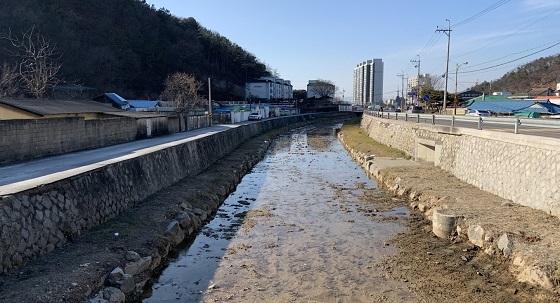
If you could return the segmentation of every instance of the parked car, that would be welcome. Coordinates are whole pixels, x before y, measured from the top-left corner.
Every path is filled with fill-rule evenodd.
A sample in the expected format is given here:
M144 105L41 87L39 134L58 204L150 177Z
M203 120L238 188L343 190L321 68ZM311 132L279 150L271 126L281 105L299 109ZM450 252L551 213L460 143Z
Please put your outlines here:
M409 106L408 110L407 108L407 113L423 113L423 107L419 106Z
M492 116L491 112L487 110L478 110L472 109L474 110L470 110L464 115L469 116Z
M256 120L260 120L262 119L262 115L259 113L251 113L248 118L248 120L252 121Z

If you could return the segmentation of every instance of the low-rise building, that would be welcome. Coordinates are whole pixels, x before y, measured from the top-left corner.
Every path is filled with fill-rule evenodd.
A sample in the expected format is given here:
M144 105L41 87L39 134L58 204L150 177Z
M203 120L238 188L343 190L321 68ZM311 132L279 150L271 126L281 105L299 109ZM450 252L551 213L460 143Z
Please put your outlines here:
M280 78L269 76L261 77L258 79L251 82L246 82L246 91L245 96L246 100L253 101L261 101L284 100L289 100L293 99L293 87L290 80L285 80Z

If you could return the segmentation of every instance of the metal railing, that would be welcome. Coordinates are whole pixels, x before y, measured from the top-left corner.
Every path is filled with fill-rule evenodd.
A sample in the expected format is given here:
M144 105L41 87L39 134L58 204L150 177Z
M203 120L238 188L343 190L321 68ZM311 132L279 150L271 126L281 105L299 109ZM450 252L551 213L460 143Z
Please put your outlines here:
M397 120L409 121L411 122L456 127L476 128L481 130L489 128L502 130L506 130L510 129L513 133L518 134L521 129L532 130L542 129L543 131L552 129L559 131L557 134L560 135L560 123L560 119L549 119L541 118L535 119L531 118L509 117L483 117L456 115L417 114L393 112L384 112L367 110L363 113L369 115L376 117Z

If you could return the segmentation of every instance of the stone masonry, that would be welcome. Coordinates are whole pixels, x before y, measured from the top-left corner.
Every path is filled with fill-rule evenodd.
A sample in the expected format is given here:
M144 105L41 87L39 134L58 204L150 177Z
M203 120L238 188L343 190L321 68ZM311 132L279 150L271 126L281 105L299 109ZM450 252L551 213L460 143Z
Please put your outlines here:
M146 155L103 167L96 170L15 194L0 197L0 273L16 268L26 261L40 256L62 245L85 230L93 227L114 217L124 210L159 190L175 183L183 178L197 174L250 138L263 132L286 125L307 120L311 116L301 115L268 120L258 123L244 125Z
M418 160L427 160L451 173L461 180L486 191L525 206L544 211L555 216L560 216L560 150L560 139L548 138L518 134L425 124L412 121L391 120L364 114L361 125L372 139L401 150ZM423 159L422 152L427 151L428 157Z

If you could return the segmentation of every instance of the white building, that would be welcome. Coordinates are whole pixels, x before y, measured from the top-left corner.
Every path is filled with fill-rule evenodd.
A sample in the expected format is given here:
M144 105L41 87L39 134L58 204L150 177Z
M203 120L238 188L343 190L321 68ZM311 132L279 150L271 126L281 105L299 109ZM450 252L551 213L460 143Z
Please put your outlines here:
M334 85L324 81L318 80L310 80L308 81L307 90L307 98L315 98L319 99L327 95L328 95L332 98L334 96L336 89Z
M418 79L420 79L420 86L423 88L428 88L432 87L432 83L431 79L430 74L424 74L419 77L412 78L408 78L408 83L407 81L409 92L415 92L418 86Z
M293 99L293 87L290 80L286 80L270 76L265 76L267 77L262 77L255 81L246 83L246 91L245 95L246 99L265 101L278 100L288 100Z
M354 103L364 105L375 103L381 103L383 100L383 78L384 64L381 59L374 59L372 60L368 60L358 64L354 71L353 89Z

